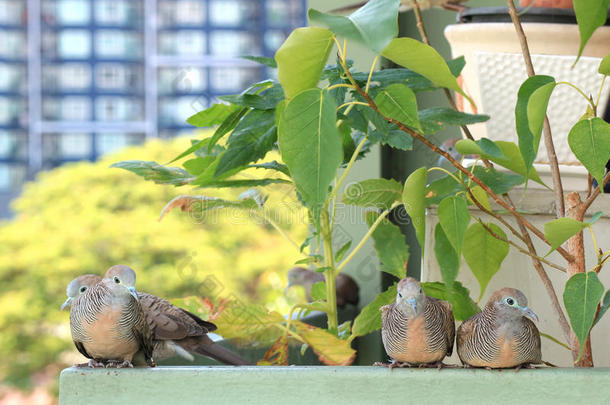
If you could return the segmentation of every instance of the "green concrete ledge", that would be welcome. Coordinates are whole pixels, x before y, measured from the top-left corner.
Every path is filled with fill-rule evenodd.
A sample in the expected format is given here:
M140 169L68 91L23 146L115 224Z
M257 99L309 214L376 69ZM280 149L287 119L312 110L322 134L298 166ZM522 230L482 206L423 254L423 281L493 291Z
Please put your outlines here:
M234 367L224 366L188 367L159 367L151 369L64 369L60 376L60 404L196 404L209 403L214 405L247 403L252 404L369 404L472 404L507 403L566 404L607 404L610 397L610 368L584 369L554 369L489 371L478 369L397 369L391 371L385 368L364 366L341 367L303 366L273 367Z

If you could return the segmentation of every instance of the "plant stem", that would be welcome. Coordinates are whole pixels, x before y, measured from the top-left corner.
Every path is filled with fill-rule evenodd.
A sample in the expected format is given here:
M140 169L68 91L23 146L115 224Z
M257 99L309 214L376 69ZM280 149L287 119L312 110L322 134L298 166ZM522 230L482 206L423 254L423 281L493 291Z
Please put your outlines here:
M586 100L591 106L594 110L596 107L596 106L591 99L592 98L587 97L586 95L581 89L569 82L564 81L561 81L556 83L556 85L558 85L562 84L570 86L583 96Z
M336 108L339 110L344 107L346 106L357 105L363 105L368 106L368 104L358 101L352 101L344 103Z
M563 188L559 168L557 157L554 146L548 117L545 114L543 129L545 145L547 152L552 175L553 184L553 188L555 192L556 200L556 218L565 217L565 208ZM515 28L521 47L526 70L529 77L534 76L535 74L526 37L515 7L513 0L507 0L508 7L510 16Z
M279 225L276 221L262 213L262 214L256 211L252 210L251 212L260 219L268 223L285 239L291 244L301 253L300 247Z
M342 87L351 88L353 89L353 87L351 84L343 83L339 83L330 86L326 88L329 92L330 91L334 89Z
M601 95L607 75L604 75L602 79L602 80L595 104L596 108L598 106L601 98Z
M334 257L332 245L332 235L327 208L325 207L322 211L320 216L321 226L321 234L324 246L324 253L325 263L328 268L324 272L327 296L328 312L327 311L328 323L328 329L330 333L336 334L338 330L338 321L336 295L336 279Z
M370 84L374 70L374 69L379 58L379 55L376 55L373 61L366 84L365 89L365 91L368 95ZM350 85L352 88L354 87Z
M401 204L395 201L389 209L382 212L371 226L367 232L356 246L350 253L337 267L337 274L349 263L372 235L375 230L378 226L389 213L396 207Z
M329 201L336 196L340 187L345 180L349 172L356 160L367 139L365 136L357 146L352 155L341 176L332 190L327 199Z

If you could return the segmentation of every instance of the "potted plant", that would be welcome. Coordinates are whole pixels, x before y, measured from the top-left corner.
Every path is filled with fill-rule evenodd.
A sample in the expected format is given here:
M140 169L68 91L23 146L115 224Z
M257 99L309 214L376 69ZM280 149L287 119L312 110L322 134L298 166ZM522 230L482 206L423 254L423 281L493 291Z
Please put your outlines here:
M307 210L312 233L303 243L293 242L303 264L323 274L326 282L314 285L312 303L295 305L286 318L263 307L242 306L228 299L211 307L219 313L215 320L224 338L263 337L272 344L260 364L288 364L287 347L293 341L313 350L324 365L348 365L356 355L351 343L358 337L380 329L380 307L396 299L396 284L382 292L351 321L339 323L335 292L335 280L369 239L373 239L383 272L404 278L408 251L398 227L385 219L396 208L404 205L422 248L431 237L427 230L426 207L437 204L439 222L434 228L434 252L440 265L442 281L422 283L426 295L449 300L458 322L481 310L469 292L458 280L461 256L468 255L470 271L479 279L490 281L497 268L485 265L501 263L511 247L527 256L547 293L577 367L592 367L594 358L589 342L590 329L604 316L610 300L598 275L610 256L601 249L591 270L586 269L582 231L591 228L599 215L584 223L584 214L601 192L597 187L582 199L578 193L563 193L559 184L553 184L557 205L556 217L540 229L527 220L507 192L517 186L528 182L542 182L533 165L536 158L548 99L557 83L551 76L532 76L522 84L515 113L520 144L468 137L455 145L462 154L476 154L481 163L467 167L426 138L448 124L466 127L489 118L440 107L418 111L416 91L454 90L473 103L456 81L464 64L463 58L446 63L431 46L411 38L396 38L399 0L372 0L350 16L334 16L310 10L309 19L328 28L311 27L295 29L272 59L258 58L259 62L278 69L278 82L268 81L254 84L239 95L223 97L222 101L188 119L194 126L219 126L211 137L194 141L191 147L164 166L155 162L125 161L113 164L159 183L205 187L233 187L241 190L234 200L216 198L203 194L177 196L162 209L162 214L177 208L201 218L214 209L242 209L258 220L277 227L266 214L264 189L279 183L293 185L298 200ZM267 368L239 370L151 370L151 387L157 378L179 378L193 390L199 378L214 382L208 392L225 399L248 396L266 402L292 395L310 395L314 400L340 397L344 400L369 398L387 387L382 378L391 383L438 381L438 373L418 369L408 373L390 373L385 369L341 368L320 369ZM420 167L403 184L389 179L370 179L345 186L346 175L374 142L406 150L416 141L448 160L456 170ZM451 398L473 398L476 385L482 395L513 392L510 383L530 384L532 372L542 381L552 375L571 397L585 393L592 397L609 389L601 386L593 392L581 386L583 379L596 377L580 372L563 377L536 369L523 376L447 371L451 384L463 384L469 391L450 391ZM601 185L609 179L603 170L610 157L610 125L597 117L597 101L590 100L590 109L572 129L569 138L571 149ZM336 243L336 207L340 202L369 209L364 216L369 230L355 241ZM347 46L350 41L358 41L379 54L368 72L353 71ZM327 313L326 329L304 324L295 314L303 310ZM549 279L548 268L563 270L562 286L555 290ZM405 68L374 71L380 57L386 58ZM533 239L559 254L558 259L539 254ZM425 385L408 385L413 398L426 398ZM282 161L259 162L266 154L277 147ZM120 371L133 384L147 370ZM443 170L448 176L428 184L428 171ZM610 74L610 56L606 56L598 68L603 77ZM260 168L261 177L239 177L242 169ZM65 374L65 385L79 376L73 370ZM240 383L228 393L221 393L230 381ZM521 27L513 6L511 15L517 30ZM557 159L551 159L555 181L558 177ZM326 65L331 52L336 52L336 64ZM591 141L602 146L589 154ZM564 287L563 310L559 296ZM170 165L185 158L180 167ZM481 250L481 243L495 248ZM495 169L502 165L510 174ZM98 383L110 384L104 376ZM482 213L471 213L469 206Z

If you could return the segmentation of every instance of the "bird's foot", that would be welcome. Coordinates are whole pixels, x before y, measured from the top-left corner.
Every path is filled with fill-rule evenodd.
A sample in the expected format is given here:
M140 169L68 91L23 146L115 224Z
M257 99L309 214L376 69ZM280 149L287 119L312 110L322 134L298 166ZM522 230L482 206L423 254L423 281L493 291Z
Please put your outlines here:
M537 368L533 365L529 363L523 363L525 364L521 364L516 367L515 366L514 372L518 372L519 370L523 368L526 369L533 369Z
M391 361L390 363L376 362L372 365L377 366L381 366L386 367L390 369L390 371L396 368L412 367L412 365L408 363L404 362Z
M134 368L133 364L129 361L128 360L122 361L111 360L107 362L106 367L107 368Z
M93 368L104 368L105 364L101 361L95 360L96 359L92 359L85 363L75 364L74 367L79 368L86 368L84 367Z

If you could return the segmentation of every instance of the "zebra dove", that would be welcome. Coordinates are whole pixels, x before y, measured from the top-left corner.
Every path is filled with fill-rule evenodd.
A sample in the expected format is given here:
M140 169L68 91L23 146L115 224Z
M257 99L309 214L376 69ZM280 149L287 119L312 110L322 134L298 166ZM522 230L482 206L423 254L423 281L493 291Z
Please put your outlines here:
M392 364L377 363L391 368L418 365L422 366L434 364L440 367L445 356L452 355L455 333L455 325L451 306L448 302L425 296L419 282L413 278L407 277L398 282L396 301L380 308L382 319L382 339L386 352L393 360Z
M102 281L87 288L71 302L70 323L73 341L76 347L83 355L92 360L87 364L91 367L97 367L103 365L121 367L133 367L132 360L137 353L141 351L146 364L155 366L152 358L153 350L152 335L143 311L139 303L135 287L135 272L127 267L123 266L115 266L108 271Z
M163 299L144 292L138 292L139 301L146 317L147 322L152 333L154 349L152 358L159 360L175 356L179 356L190 361L195 360L190 352L194 352L214 359L226 364L235 365L247 365L252 363L229 350L215 343L206 334L215 330L217 326L203 320L191 313L175 306ZM75 278L68 286L67 290L68 298L61 309L69 306L72 300L103 279L96 275L87 274ZM134 362L139 365L142 361L142 357L139 352L135 357Z
M495 292L488 301L483 311L469 318L458 328L457 337L457 351L461 361L464 365L474 367L484 367L490 369L520 367L541 363L541 344L539 331L533 322L528 318L538 319L534 312L527 307L527 299L521 291L511 288L504 288Z
M348 304L357 305L359 301L359 289L358 285L353 278L348 275L343 273L338 273L336 280L336 285L337 307L342 308ZM325 279L323 274L300 267L295 267L289 270L287 277L288 281L287 289L295 285L300 285L304 287L308 302L312 302L311 292L312 286L317 282L324 282Z

